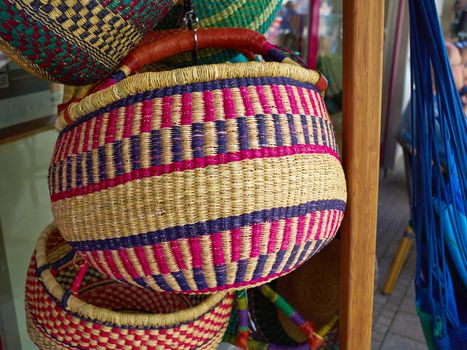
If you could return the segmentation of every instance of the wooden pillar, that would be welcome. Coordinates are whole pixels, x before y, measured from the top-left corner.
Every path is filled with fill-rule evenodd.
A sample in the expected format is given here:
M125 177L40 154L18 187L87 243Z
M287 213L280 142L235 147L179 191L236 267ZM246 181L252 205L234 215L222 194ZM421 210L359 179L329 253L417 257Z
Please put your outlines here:
M384 0L344 0L343 6L343 161L348 187L348 204L343 224L340 266L341 270L340 337L340 348L346 350L366 350L371 348L373 294L378 193L381 113L383 40L384 20Z

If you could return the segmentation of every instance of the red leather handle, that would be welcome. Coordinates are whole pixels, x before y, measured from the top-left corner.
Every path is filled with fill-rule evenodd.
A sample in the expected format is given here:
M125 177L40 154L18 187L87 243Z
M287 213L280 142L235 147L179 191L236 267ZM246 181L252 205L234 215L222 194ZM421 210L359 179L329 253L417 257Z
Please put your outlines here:
M162 32L159 39L157 34L151 37L148 42L138 47L125 58L122 63L130 69L130 73L140 70L145 66L165 59L181 53L192 51L195 47L195 35L193 31L186 30L182 31L178 30ZM223 49L232 49L241 52L250 52L258 54L265 54L267 50L264 46L266 40L264 36L252 30L244 28L207 28L197 30L197 43L198 49L214 48Z

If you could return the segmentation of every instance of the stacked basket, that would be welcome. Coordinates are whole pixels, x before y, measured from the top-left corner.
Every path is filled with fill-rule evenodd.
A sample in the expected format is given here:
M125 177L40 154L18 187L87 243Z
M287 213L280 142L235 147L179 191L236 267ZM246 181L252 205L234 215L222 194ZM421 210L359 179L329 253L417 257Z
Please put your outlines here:
M42 63L26 64L47 77L52 73L57 80L83 84L98 83L81 89L62 106L56 124L59 133L49 170L49 186L55 223L43 231L31 260L26 289L26 310L30 337L42 349L215 349L226 331L234 300L234 291L262 285L294 270L327 245L334 237L342 219L346 203L346 186L332 126L322 100L327 84L322 74L307 69L266 40L261 34L245 28L194 29L154 33L122 60L120 68L101 80L120 57L100 71L94 63L74 77L63 69L64 61L48 72ZM191 51L194 56L202 49L216 49L216 57L204 58L224 62L232 50L250 57L261 56L267 62L226 63L200 65L168 71L139 73L149 66ZM146 18L144 7L134 0L130 11L126 2L101 1L84 6L102 21L114 22L112 13L124 18L136 13ZM224 11L207 17L211 21L244 6L251 12L256 5L264 15L251 23L262 28L279 7L281 1L265 2L226 1ZM321 341L311 324L298 317L293 318L310 340L304 345L316 350ZM151 1L163 13L175 1ZM85 17L81 1L74 5L66 4ZM246 347L245 332L239 332L240 345ZM17 5L18 11L30 10L21 0ZM107 9L95 13L91 4ZM95 79L84 79L94 69ZM137 23L145 29L155 23ZM51 1L69 16L70 11ZM277 299L266 286L263 291ZM13 41L3 45L11 49ZM4 5L11 11L17 7Z

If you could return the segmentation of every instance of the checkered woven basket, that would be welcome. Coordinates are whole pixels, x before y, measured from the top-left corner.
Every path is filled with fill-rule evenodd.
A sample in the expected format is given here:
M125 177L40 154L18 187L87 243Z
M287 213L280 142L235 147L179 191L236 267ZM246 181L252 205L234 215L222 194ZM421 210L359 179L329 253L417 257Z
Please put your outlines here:
M318 88L323 82L320 74L297 65L277 52L261 35L244 29L232 30L249 49L283 62L254 62L199 66L164 72L143 73L126 77L135 61L130 61L105 84L109 87L70 105L58 118L57 126L60 130L49 173L52 208L57 224L64 236L86 261L111 278L152 289L188 293L204 293L259 285L293 270L333 239L342 219L346 201L346 185L331 124ZM232 42L221 29L199 30L199 47L213 41ZM171 40L179 47L192 42L192 33L186 33ZM155 44L153 52L161 56L169 48Z
M84 270L76 268L73 262L74 255L69 246L60 240L58 231L54 225L50 225L43 232L38 241L34 255L31 260L26 283L26 311L28 332L31 338L40 349L55 350L67 349L98 350L185 349L215 349L220 342L228 324L233 302L233 294L219 293L206 297L161 293L122 284L109 279L90 267L84 276ZM78 282L81 285L78 292Z
M201 28L222 27L231 27L248 28L264 34L269 28L280 9L283 0L192 0L193 6L199 18L199 25ZM233 50L223 50L207 49L198 53L199 64L216 63L226 62L239 54ZM174 7L164 19L159 24L155 30L168 29L172 29L176 27L183 5L174 6ZM189 65L191 62L191 54L182 54L163 62L170 65L179 66Z
M65 1L55 0L0 0L0 49L14 59L26 70L43 78L73 85L87 84L100 80L117 68L120 62L141 40L146 32L152 29L178 0L69 0Z

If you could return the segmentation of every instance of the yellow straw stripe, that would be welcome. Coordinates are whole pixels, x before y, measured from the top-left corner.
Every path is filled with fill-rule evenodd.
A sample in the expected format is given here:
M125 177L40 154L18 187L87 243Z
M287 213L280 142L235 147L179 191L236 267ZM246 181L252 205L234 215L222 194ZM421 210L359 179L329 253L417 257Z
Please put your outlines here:
M345 201L346 197L344 175L340 164L334 157L324 154L300 154L283 157L246 160L187 171L167 174L154 178L145 178L83 196L74 197L52 203L53 211L64 237L70 240L82 240L124 237L140 232L150 232L176 226L208 221L228 216L234 216L272 208L287 207L318 200L331 200L336 199ZM219 205L213 206L213 198L219 198ZM121 205L106 205L118 201ZM282 190L283 195L278 195L278 189ZM249 174L246 179L240 174ZM222 203L230 203L223 207ZM152 216L152 220L145 219Z
M270 17L277 6L277 2L273 1L271 1L269 6L263 11L263 13L252 22L249 27L250 28L254 30L258 30L259 27Z

